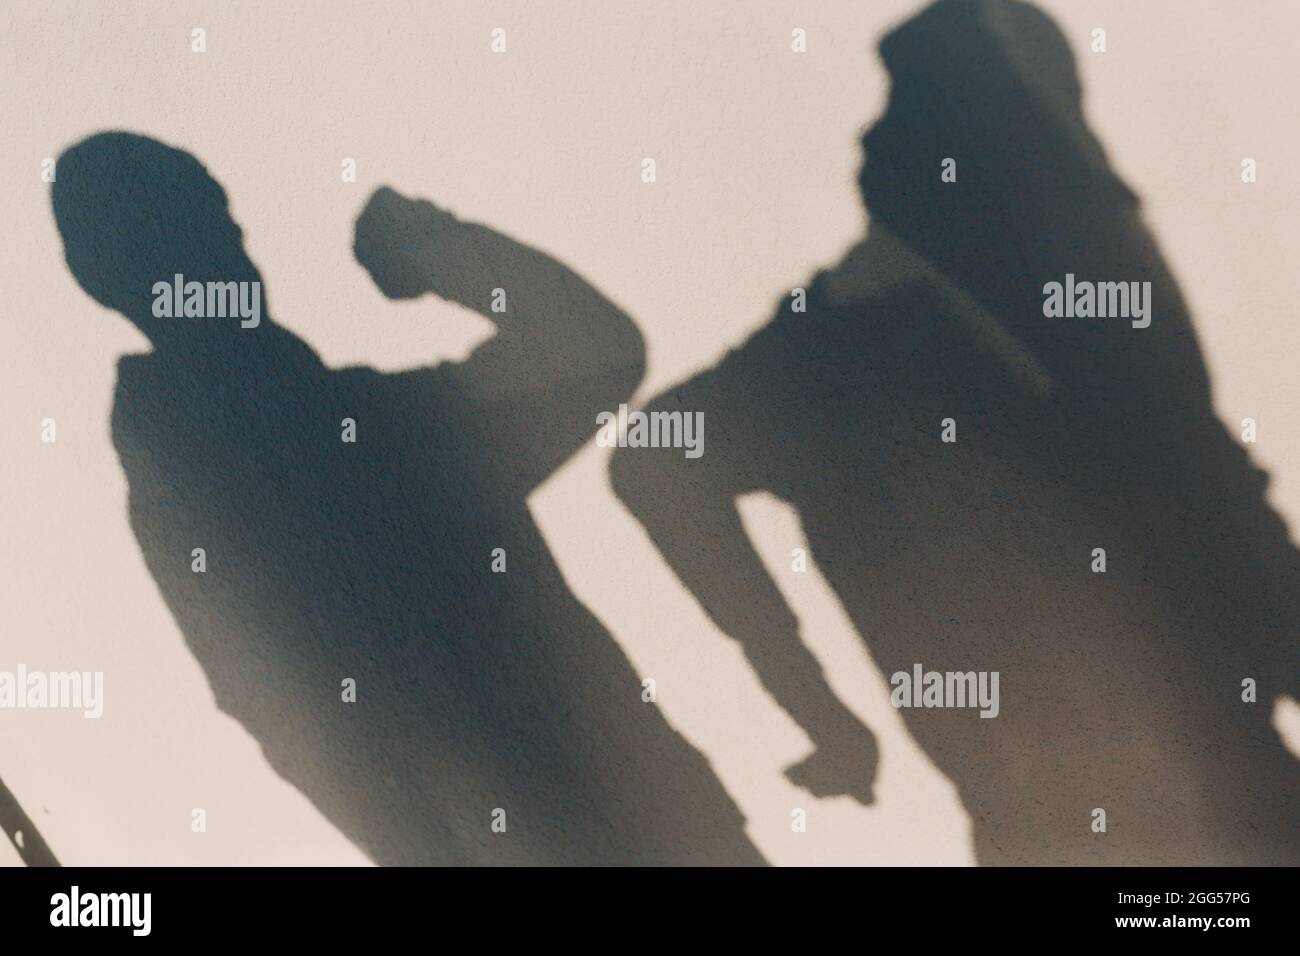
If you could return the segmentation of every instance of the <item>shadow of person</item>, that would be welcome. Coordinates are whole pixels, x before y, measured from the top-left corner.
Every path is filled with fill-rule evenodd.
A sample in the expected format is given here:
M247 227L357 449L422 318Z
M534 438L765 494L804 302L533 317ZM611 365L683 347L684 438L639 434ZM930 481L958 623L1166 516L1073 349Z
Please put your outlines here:
M799 640L798 624L743 533L734 504L738 495L767 490L797 509L816 562L891 684L895 707L908 703L898 672L999 672L999 713L986 720L972 707L919 705L900 710L910 734L960 791L981 864L1294 863L1300 858L1300 777L1269 718L1279 694L1297 694L1297 556L1284 525L1264 500L1265 480L1214 415L1206 370L1180 291L1139 217L1137 199L1116 177L1084 121L1072 55L1051 19L1024 3L940 0L882 39L880 51L892 79L887 109L865 137L861 188L872 220L865 240L806 285L806 313L787 298L771 322L718 364L651 402L646 410L703 412L711 438L705 455L691 462L677 450L622 448L611 462L615 490L720 629L741 643L770 694L809 733L816 750L789 774L817 794L870 796L876 753ZM1044 317L1045 285L1078 280L1151 283L1151 319ZM957 160L955 183L941 176L948 158ZM1258 702L1247 702L1246 679L1257 684Z
M263 317L255 327L237 318L155 317L153 286L160 281L260 283L220 186L191 155L144 137L116 132L92 136L65 151L52 200L70 271L93 298L126 317L149 338L154 351L121 359L111 432L130 486L130 520L150 570L217 700L260 743L271 766L372 859L382 864L761 863L736 808L703 760L642 697L641 681L610 636L568 589L527 509L526 495L590 438L596 410L626 399L644 372L643 342L630 319L563 265L501 235L381 190L358 223L357 252L387 290L411 294L443 284L497 323L498 334L464 362L396 374L326 367L306 344L266 316L264 291L255 291ZM509 310L501 316L485 308L496 285L509 289ZM492 572L496 548L504 551L505 573Z

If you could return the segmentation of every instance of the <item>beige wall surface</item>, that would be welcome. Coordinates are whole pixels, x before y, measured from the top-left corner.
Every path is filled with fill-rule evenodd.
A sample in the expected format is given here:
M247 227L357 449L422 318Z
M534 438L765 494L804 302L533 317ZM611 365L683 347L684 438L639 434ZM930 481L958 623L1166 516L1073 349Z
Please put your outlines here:
M639 402L709 366L768 321L778 299L860 239L867 219L856 185L862 131L884 106L889 84L874 47L883 33L921 8L917 2L654 2L49 3L11 0L0 6L0 79L4 92L0 206L4 328L0 487L0 666L105 672L105 716L91 721L72 711L0 711L0 775L63 862L89 864L365 864L366 857L270 767L253 738L220 710L147 568L127 519L127 484L107 429L119 357L148 349L143 336L82 292L67 270L40 164L97 130L132 130L193 153L224 186L278 321L313 346L329 366L366 365L386 372L462 358L492 331L481 317L431 297L396 303L383 297L352 255L353 223L373 189L386 184L547 251L582 275L634 318L648 345ZM1056 0L1043 3L1077 57L1087 118L1118 173L1134 190L1188 303L1208 361L1216 410L1226 423L1256 418L1260 437L1249 453L1273 477L1269 499L1293 528L1300 517L1300 386L1297 382L1300 194L1291 169L1300 153L1295 55L1300 3ZM888 685L815 568L786 594L841 700L876 731L882 755L875 806L807 795L782 774L810 748L802 731L766 694L738 647L714 627L610 489L607 450L592 440L531 497L529 505L570 586L611 632L640 675L654 677L668 722L707 757L764 856L779 864L973 863L968 821L952 785L912 740L888 700ZM777 567L803 539L795 515L774 497L745 498L741 513L765 562ZM1240 182L1242 158L1258 160L1258 182ZM808 809L808 832L791 832L793 807ZM190 832L193 807L207 809L207 833ZM1093 27L1107 30L1107 52L1088 50ZM57 443L39 441L43 418L57 420ZM792 29L807 30L807 53L791 53ZM640 181L642 158L657 161L655 184ZM495 27L506 29L507 53L489 49ZM193 28L206 30L206 53L191 52ZM357 182L341 181L343 159L356 159ZM1278 723L1294 726L1295 712L1279 706Z

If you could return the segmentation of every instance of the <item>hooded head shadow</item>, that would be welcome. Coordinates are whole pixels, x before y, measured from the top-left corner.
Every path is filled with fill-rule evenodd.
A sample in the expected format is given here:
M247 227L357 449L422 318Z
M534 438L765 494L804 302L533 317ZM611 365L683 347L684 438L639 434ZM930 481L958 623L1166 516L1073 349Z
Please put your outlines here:
M1070 47L1047 15L1021 2L940 0L884 38L879 47L892 83L886 110L865 135L860 187L871 219L868 234L839 264L799 284L766 326L715 366L650 402L646 408L705 413L710 449L697 463L654 449L622 449L612 461L613 486L723 633L740 642L771 696L807 731L815 750L788 774L816 794L872 799L876 748L800 640L799 623L749 542L735 510L737 496L766 490L797 509L813 559L859 631L914 739L957 788L970 818L980 863L1295 863L1300 856L1300 776L1270 723L1273 700L1297 692L1297 558L1283 523L1264 501L1265 478L1214 415L1206 370L1181 293L1141 219L1137 198L1116 176L1086 122ZM1044 287L1069 275L1092 282L1150 283L1151 323L1139 328L1127 318L1047 317ZM919 663L924 673L999 676L997 715L985 718L968 702L900 693Z
M457 294L497 321L498 334L465 362L386 375L367 368L329 369L305 343L264 314L257 327L243 327L238 317L156 316L152 289L160 281L261 283L218 183L193 156L144 136L102 133L70 147L60 159L53 203L70 270L91 297L127 318L149 338L153 351L120 361L111 432L130 486L129 519L149 568L219 704L259 742L271 766L375 861L390 864L763 862L743 831L743 819L704 761L641 696L641 681L611 637L569 590L528 512L526 495L591 437L596 410L627 399L645 368L642 340L628 317L565 266L520 243L384 189L358 221L357 252L388 295ZM505 315L486 308L497 285L511 293Z

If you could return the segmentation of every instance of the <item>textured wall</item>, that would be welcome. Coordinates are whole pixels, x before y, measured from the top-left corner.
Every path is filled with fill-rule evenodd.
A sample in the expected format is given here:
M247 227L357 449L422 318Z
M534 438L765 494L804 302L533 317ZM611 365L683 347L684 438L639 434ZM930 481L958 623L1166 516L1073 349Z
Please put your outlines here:
M316 796L230 713L130 523L127 476L109 427L121 358L149 348L142 334L88 297L69 273L40 163L99 130L130 130L192 153L223 186L277 323L314 349L325 369L364 366L385 374L463 360L494 331L488 318L442 298L388 299L353 254L355 220L379 186L428 201L563 263L630 319L645 342L645 372L634 400L647 401L714 364L771 320L778 300L863 239L867 217L858 188L861 131L883 111L889 91L878 38L921 8L917 3L401 4L15 4L0 10L5 146L1 156L5 327L3 435L0 665L105 671L106 716L95 722L69 712L0 712L0 776L64 861L88 863L357 863L367 858ZM1300 11L1293 3L1044 3L1078 60L1086 120L1117 176L1135 192L1199 338L1218 415L1233 427L1247 416L1260 423L1249 457L1272 476L1267 498L1289 523L1300 517L1300 431L1295 380L1296 223L1300 200L1287 164L1298 152L1293 47ZM762 686L753 667L681 584L609 484L610 451L588 441L537 487L517 485L563 579L639 676L655 678L663 722L708 763L758 851L773 863L974 862L973 831L952 783L890 705L881 670L816 567L798 579L780 573L805 533L791 509L766 492L742 498L740 516L841 702L873 730L881 757L873 805L811 796L783 775L810 752L808 736ZM560 346L531 341L541 368L563 364ZM208 833L190 833L191 807L208 810ZM1241 158L1258 160L1258 183L1240 182ZM58 443L40 443L40 421L57 419ZM1089 52L1089 32L1106 28L1108 52ZM808 832L791 833L793 807L809 810ZM311 554L285 580L313 581ZM807 29L808 52L791 53L793 28ZM507 30L507 53L490 51L494 27ZM642 158L656 159L657 182L640 181ZM192 28L206 29L207 52L191 52ZM1294 702L1279 704L1275 722L1295 724ZM356 159L357 182L341 181L342 159Z

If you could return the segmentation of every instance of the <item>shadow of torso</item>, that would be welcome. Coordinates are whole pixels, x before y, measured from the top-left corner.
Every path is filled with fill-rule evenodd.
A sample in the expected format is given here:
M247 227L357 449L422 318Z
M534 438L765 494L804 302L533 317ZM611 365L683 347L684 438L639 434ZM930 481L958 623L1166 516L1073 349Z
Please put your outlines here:
M816 560L885 677L922 665L926 671L998 671L1001 712L981 720L977 707L903 709L907 730L957 787L972 821L977 857L982 864L1294 863L1300 853L1300 773L1270 724L1272 697L1294 689L1297 560L1284 526L1263 500L1265 479L1214 416L1186 317L1167 273L1155 269L1161 328L1129 329L1127 320L1079 320L1043 331L1037 283L1011 283L1024 302L958 293L932 271L899 267L896 243L876 251L868 241L835 272L821 274L808 288L807 315L784 309L741 348L655 405L704 411L717 470L698 479L728 495L761 487L792 503L800 515ZM1260 704L1242 701L1242 679L1260 685ZM1107 811L1107 833L1091 830L1095 807ZM1093 548L1107 551L1106 573L1093 573ZM945 419L954 420L956 442L941 440ZM778 695L808 692L776 683Z
M190 366L154 354L123 359L113 417L113 437L130 483L131 521L154 577L212 686L218 705L257 738L271 764L378 863L762 863L743 833L743 821L702 757L669 727L656 706L642 701L640 680L612 638L569 590L528 512L526 496L536 483L527 451L501 435L527 402L507 408L454 365L387 376L368 369L329 370L311 356L267 353L248 353L268 374L251 374L237 364ZM533 422L531 441L554 450L566 422ZM196 546L207 549L207 573L192 573L188 556ZM339 440L344 417L357 422L356 443ZM493 549L506 550L507 573L491 572ZM356 703L341 701L341 681L356 680ZM491 830L495 809L505 810L506 833Z

